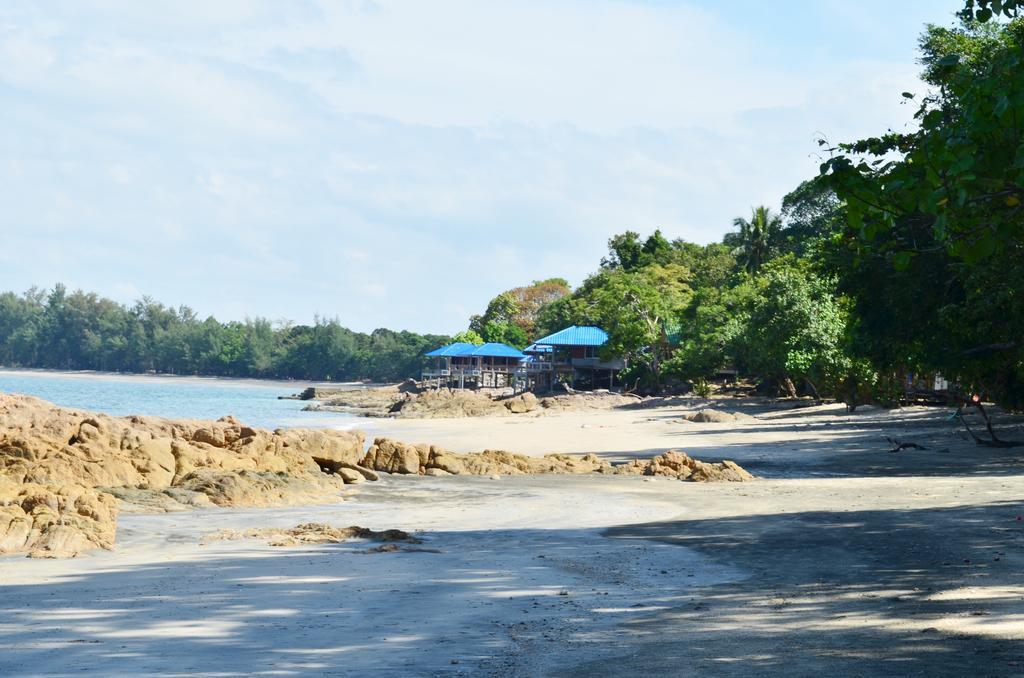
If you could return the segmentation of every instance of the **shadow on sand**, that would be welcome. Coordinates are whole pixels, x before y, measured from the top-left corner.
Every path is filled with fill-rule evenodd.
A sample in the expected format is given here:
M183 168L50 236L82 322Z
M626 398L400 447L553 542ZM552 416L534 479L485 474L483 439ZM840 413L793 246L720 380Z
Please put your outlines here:
M580 552L579 531L543 530L430 534L430 545L475 544L464 552L358 554L351 545L281 551L268 555L235 554L167 565L126 566L115 571L85 572L37 585L3 587L0 675L67 674L80 668L104 675L468 675L770 675L997 676L1024 673L1024 649L1018 639L1024 611L1021 577L1024 501L919 510L811 512L641 524L605 530L607 554L627 543L680 554L698 554L745 572L745 579L693 586L693 560L663 570L603 571L600 554ZM489 570L476 563L501 561L511 548L526 552L538 565L510 571ZM558 595L562 580L533 576L556 563L566 582L587 582L568 596ZM606 591L628 583L626 593L609 598ZM380 566L390 577L369 576Z
M932 509L794 513L650 524L615 528L605 533L611 538L648 539L689 547L748 571L751 579L706 588L685 604L634 620L623 627L623 653L605 653L600 661L578 663L569 675L632 675L939 676L1003 676L1024 674L1024 581L1020 574L1024 559L1023 502L1000 502L982 505Z

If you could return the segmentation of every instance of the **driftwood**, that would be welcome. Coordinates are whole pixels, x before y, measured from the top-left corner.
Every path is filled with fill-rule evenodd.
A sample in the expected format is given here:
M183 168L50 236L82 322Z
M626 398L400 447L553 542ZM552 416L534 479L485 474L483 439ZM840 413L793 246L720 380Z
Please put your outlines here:
M928 448L915 442L903 442L886 436L886 440L893 446L889 451L891 453L895 453L905 449L928 450Z
M623 393L626 394L633 395L638 388L641 379L637 378L634 383L632 387L623 389Z
M1008 441L999 439L992 425L991 419L983 406L979 400L972 399L961 404L958 408L955 415L963 425L965 429L977 445L981 446L999 448L1011 448L1024 446L1024 442L1020 441ZM986 439L976 434L970 427L965 419L963 410L965 406L972 406L978 409L985 422L986 428L989 438Z

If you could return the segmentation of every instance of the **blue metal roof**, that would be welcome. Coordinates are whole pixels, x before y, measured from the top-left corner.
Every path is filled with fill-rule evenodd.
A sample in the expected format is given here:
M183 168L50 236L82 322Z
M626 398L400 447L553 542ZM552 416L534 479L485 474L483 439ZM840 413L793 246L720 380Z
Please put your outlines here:
M426 357L503 357L521 359L525 357L522 352L506 344L493 342L479 345L463 342L456 342L431 351L425 354Z
M476 357L503 357L521 359L525 357L523 353L517 349L502 343L489 342L476 347L468 355Z
M588 326L571 326L535 341L535 345L539 344L551 346L602 346L609 340L606 332L598 327Z
M465 342L456 342L436 349L425 354L428 357L451 357L469 355L478 347L473 344Z

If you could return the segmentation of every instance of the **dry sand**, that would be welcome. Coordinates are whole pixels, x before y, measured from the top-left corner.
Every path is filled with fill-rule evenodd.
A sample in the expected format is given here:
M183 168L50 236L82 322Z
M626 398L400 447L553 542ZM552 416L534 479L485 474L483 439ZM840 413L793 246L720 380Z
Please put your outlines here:
M964 442L945 411L914 409L891 413L871 409L851 415L833 406L779 413L755 404L727 403L758 418L734 424L696 424L679 420L702 403L686 402L658 409L553 414L527 418L372 422L370 433L468 451L489 447L533 454L598 452L618 461L678 447L708 461L732 457L764 479L744 484L689 484L657 478L568 476L481 478L390 477L361 489L344 505L252 511L216 510L164 515L124 515L117 550L63 562L0 558L0 675L140 674L155 675L676 675L1021 675L1024 671L1024 482L1024 450L986 450ZM368 544L359 542L278 548L259 540L200 543L221 528L286 527L309 521L415 531L427 550L366 553ZM929 449L890 453L885 436L921 443Z

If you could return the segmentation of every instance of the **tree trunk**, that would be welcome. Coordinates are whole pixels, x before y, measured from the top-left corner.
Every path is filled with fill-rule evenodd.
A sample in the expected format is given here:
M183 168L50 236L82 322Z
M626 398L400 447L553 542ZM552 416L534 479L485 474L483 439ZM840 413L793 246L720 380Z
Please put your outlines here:
M797 391L794 384L789 376L785 376L779 380L779 385L782 392L786 394L787 397L793 398L797 398Z
M809 379L805 378L804 381L807 386L815 399L820 403L823 401L816 387L813 382Z

